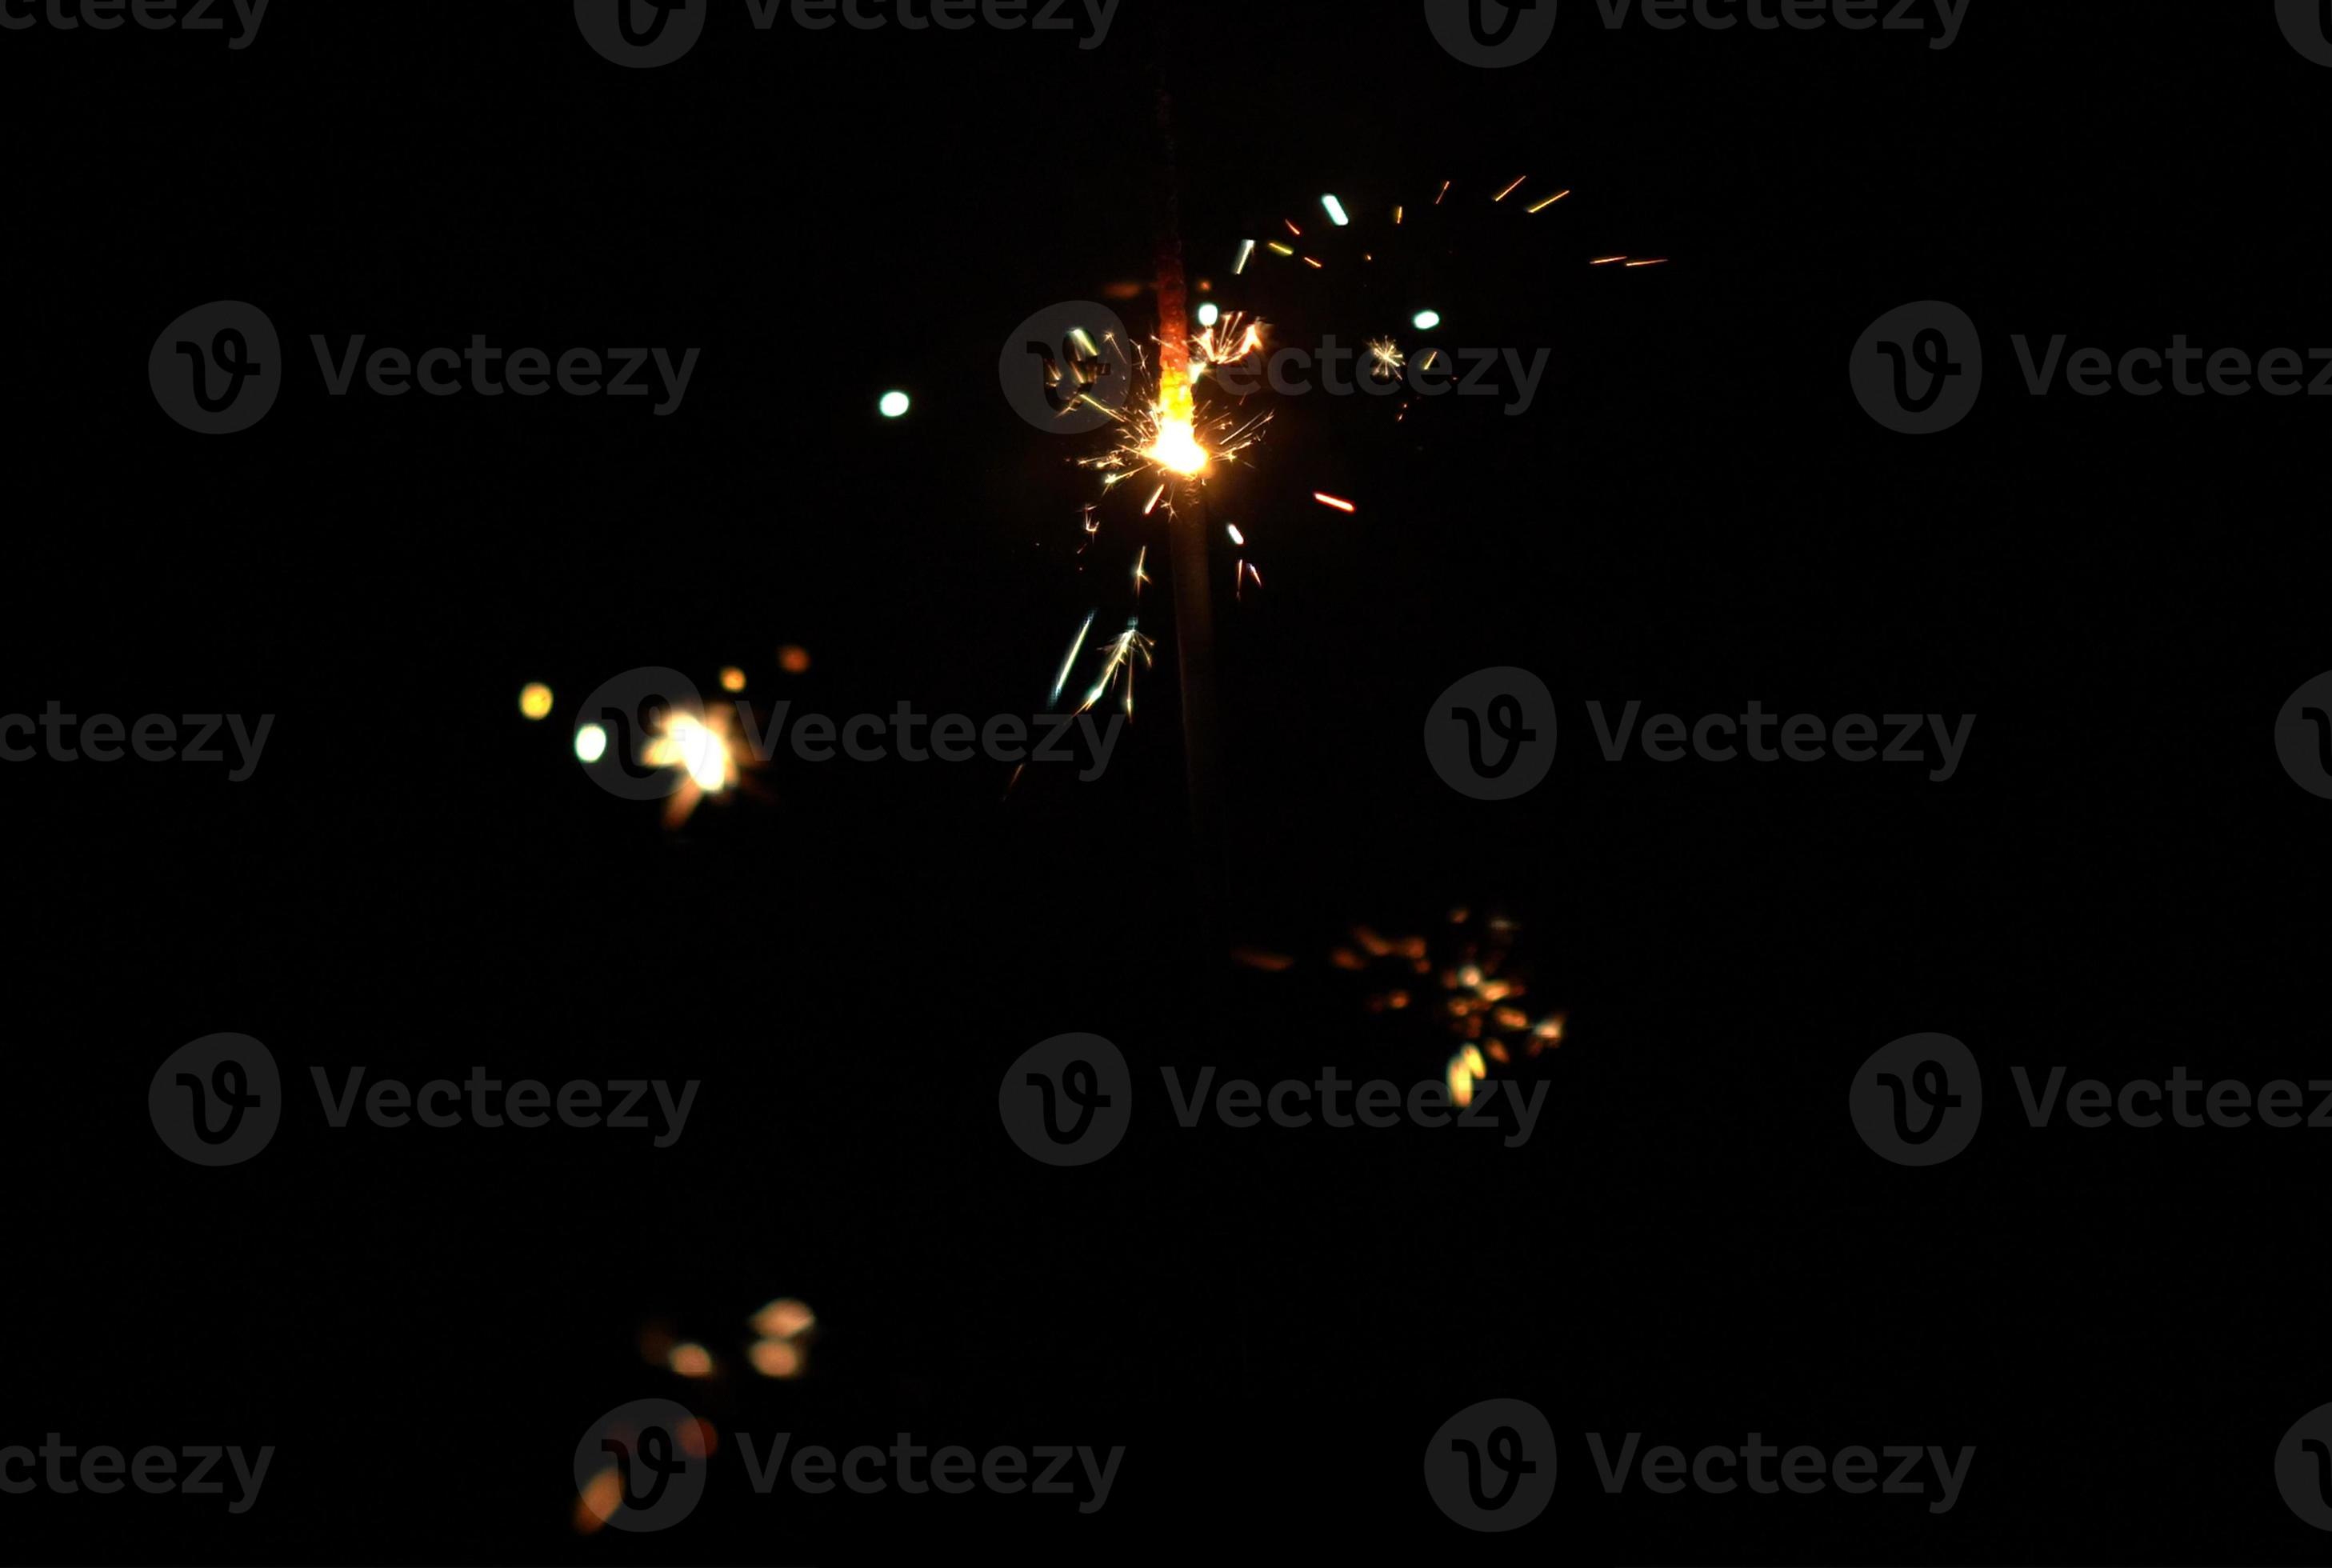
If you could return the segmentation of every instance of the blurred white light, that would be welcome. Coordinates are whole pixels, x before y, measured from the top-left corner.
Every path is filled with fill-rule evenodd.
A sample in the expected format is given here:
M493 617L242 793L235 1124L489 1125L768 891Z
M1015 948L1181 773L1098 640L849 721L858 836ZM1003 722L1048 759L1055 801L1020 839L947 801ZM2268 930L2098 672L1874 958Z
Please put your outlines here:
M893 390L884 393L878 404L879 412L886 418L898 418L906 414L911 406L911 399L904 391Z
M1429 309L1418 312L1413 318L1413 326L1419 330L1430 330L1438 327L1441 323L1442 319L1438 312Z
M598 723L586 723L576 730L574 741L576 755L586 765L597 762L605 753L608 741L605 731Z
M1215 303L1210 301L1200 304L1196 316L1200 325L1204 327L1212 327L1218 323L1220 313L1219 308Z
M1323 206L1336 226L1347 226L1349 219L1338 198L1333 195L1325 195L1321 198Z

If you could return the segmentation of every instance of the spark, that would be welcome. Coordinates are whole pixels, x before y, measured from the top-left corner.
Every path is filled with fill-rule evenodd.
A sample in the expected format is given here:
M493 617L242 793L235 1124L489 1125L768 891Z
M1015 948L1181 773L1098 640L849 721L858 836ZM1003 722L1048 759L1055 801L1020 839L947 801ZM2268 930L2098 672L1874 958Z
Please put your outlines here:
M1620 254L1591 259L1590 265L1603 265L1617 262L1624 262L1629 258L1624 254Z
M1447 1081L1452 1101L1460 1108L1469 1106L1472 1101L1474 1083L1487 1076L1487 1067L1478 1048L1469 1044L1460 1047L1448 1060L1446 1070Z
M1629 269L1662 264L1665 264L1667 258L1630 260L1624 264Z
M1371 373L1375 379L1385 381L1395 379L1406 363L1406 359L1394 340L1389 338L1379 338L1369 340L1366 347L1371 359Z
M1435 199L1435 206L1440 206L1451 187L1451 182L1444 180Z
M1528 177L1519 177L1493 198L1495 202L1502 202L1509 195L1522 185Z
M1303 230L1295 224L1292 220L1283 219L1283 223L1292 234L1297 237L1302 237Z
M1243 242L1234 270L1234 275L1242 275L1257 244L1253 239L1247 239Z
M1567 188L1544 198L1526 208L1526 212L1534 215L1542 211L1572 193Z
M1226 524L1228 536L1235 544L1243 547L1246 543L1245 536L1235 523Z
M1144 568L1146 558L1146 545L1138 548L1136 559L1133 566L1132 578L1133 590L1137 602L1142 586L1151 580ZM1058 682L1054 692L1056 700L1058 693Z
M1056 703L1085 643L1098 609L1089 612L1075 638L1053 685L1047 707ZM1137 576L1140 569L1137 563Z
M1334 225L1340 227L1348 226L1350 220L1338 198L1332 194L1322 196L1321 202Z
M1353 513L1357 511L1354 503L1347 500L1315 492L1313 499L1319 503L1347 513Z
M1267 243L1267 248L1273 252L1284 257L1291 257L1295 254L1293 248L1280 242L1275 241Z
M1090 712L1104 696L1110 686L1123 675L1122 703L1125 713L1130 720L1133 712L1133 662L1138 659L1142 666L1150 667L1154 642L1138 632L1138 620L1130 620L1126 629L1111 641L1099 675L1077 712Z

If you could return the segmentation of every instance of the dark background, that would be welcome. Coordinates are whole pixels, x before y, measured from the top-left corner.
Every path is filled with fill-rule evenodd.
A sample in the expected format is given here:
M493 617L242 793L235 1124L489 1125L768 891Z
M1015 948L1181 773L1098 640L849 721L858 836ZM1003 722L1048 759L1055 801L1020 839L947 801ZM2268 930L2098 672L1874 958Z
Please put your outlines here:
M2122 349L2327 343L2318 186L2329 78L2286 45L2265 3L2158 10L1975 3L1947 53L1910 33L1609 31L1577 0L1537 62L1491 73L1448 59L1411 5L1123 4L1103 50L1055 34L751 32L737 0L680 64L627 73L587 49L566 7L279 5L248 51L183 33L0 33L12 272L5 712L277 714L255 778L185 765L7 765L13 923L2 1442L278 1448L254 1509L174 1495L0 1498L0 1554L54 1562L819 1562L980 1545L1133 1559L1348 1551L1647 1563L2300 1563L2323 1550L2272 1487L2277 1439L2332 1392L2321 1320L2320 1133L2027 1129L2007 1070L2303 1079L2323 1071L2318 891L2332 815L2279 774L2269 729L2287 693L2327 666L2316 401L2025 395L2008 335ZM1192 910L1162 535L1120 502L1081 561L1085 475L1002 400L997 349L1030 311L1149 275L1158 77L1174 91L1193 275L1335 192L1364 224L1454 181L1448 222L1409 236L1377 298L1281 267L1251 291L1292 341L1433 304L1445 340L1553 349L1534 407L1295 399L1214 506L1247 530L1268 588L1219 608L1236 872L1219 939ZM1075 628L1148 541L1160 660L1105 779L1005 781L989 766L778 766L678 832L593 787L513 695L536 678L569 701L631 666L747 667L756 692L825 711L1032 712ZM1456 1132L1176 1129L1155 1066L1247 1076L1438 1076L1449 1042L1419 1020L1373 1018L1324 956L1352 924L1427 932L1455 904L1511 914L1536 998L1569 1015L1538 1135L1518 1152ZM797 1442L1125 1445L1112 1500L751 1495L727 1445L697 1515L664 1535L572 1535L571 1447L608 1406L655 1394ZM702 1079L686 1135L325 1128L307 1067L381 1076ZM1774 712L1978 714L1962 770L1601 760L1584 703L1735 713L1753 696ZM306 337L400 346L702 347L686 403L322 396ZM1736 1448L1750 1430L1780 1446L1975 1445L1954 1512L1897 1497L1604 1495L1581 1434ZM1115 1040L1146 1097L1120 1151L1086 1170L1040 1169L1000 1134L995 1085L1022 1049L1069 1029ZM1888 1039L1934 1028L1968 1041L1988 1074L1985 1130L1948 1166L1901 1170L1861 1147L1843 1106L1851 1069ZM1960 304L1984 331L1988 387L1964 425L1917 441L1882 431L1850 398L1846 353L1881 311L1926 297ZM1549 1512L1514 1536L1469 1535L1436 1513L1418 1478L1424 1442L1461 1405L1505 1395L1547 1412L1563 1467ZM161 1147L141 1107L161 1057L221 1029L266 1041L292 1089L286 1125L251 1164L197 1171ZM162 325L215 298L257 302L283 333L291 379L255 430L205 440L163 417L143 369ZM1426 766L1420 717L1451 681L1505 663L1548 682L1565 729L1546 784L1505 805L1460 798ZM739 1375L744 1315L790 1293L822 1320L805 1380ZM634 1340L650 1319L706 1341L731 1370L710 1389L644 1366ZM1487 196L1522 173L1576 194L1534 218ZM1296 957L1279 975L1227 965L1232 942ZM1673 260L1625 275L1581 264L1616 249Z

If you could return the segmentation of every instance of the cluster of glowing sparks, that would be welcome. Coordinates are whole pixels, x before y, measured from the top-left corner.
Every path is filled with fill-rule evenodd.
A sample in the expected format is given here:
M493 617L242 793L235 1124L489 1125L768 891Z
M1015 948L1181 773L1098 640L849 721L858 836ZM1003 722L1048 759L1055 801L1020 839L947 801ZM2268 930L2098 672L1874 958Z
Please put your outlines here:
M1452 1045L1442 1069L1454 1104L1470 1105L1476 1085L1500 1070L1562 1047L1565 1020L1561 1011L1536 1012L1524 1005L1531 990L1515 958L1520 926L1501 915L1478 918L1471 909L1453 909L1438 936L1419 933L1390 938L1365 925L1356 925L1327 954L1331 968L1361 977L1368 988L1362 999L1369 1013L1417 1015ZM1250 969L1277 973L1295 966L1293 957L1250 947L1234 951L1233 961Z
M1196 324L1181 319L1179 261L1172 286L1161 290L1161 303L1174 318L1161 321L1155 369L1140 344L1111 344L1133 368L1133 388L1122 409L1109 406L1080 383L1066 404L1101 411L1114 423L1105 447L1077 463L1100 475L1104 502L1130 481L1145 492L1140 514L1173 516L1183 487L1202 485L1220 466L1234 464L1264 439L1272 413L1247 414L1242 399L1200 400L1208 376L1267 352L1269 327L1262 320L1209 302L1200 305ZM1130 716L1134 664L1148 664L1152 643L1139 632L1137 613L1123 634L1103 645L1104 667L1079 712L1094 707L1115 684ZM1244 239L1236 251L1231 275L1244 278L1260 254L1324 272L1337 253L1324 259L1295 218L1279 223L1289 238ZM1381 384L1399 381L1410 366L1410 351L1390 332L1367 337L1362 368ZM1497 186L1487 201L1514 204L1527 217L1544 214L1574 194L1567 187L1524 195L1527 175ZM1237 523L1227 532L1240 551L1232 571L1235 600L1263 579ZM1085 619L1053 689L1056 702L1087 642L1097 610ZM1614 254L1587 257L1587 265L1630 270L1664 265L1668 258ZM1333 231L1355 230L1354 217L1332 193L1319 199ZM1313 500L1324 508L1351 516L1360 509L1348 498L1315 490ZM1410 324L1421 333L1440 326L1438 311L1419 308ZM1087 544L1101 529L1096 506L1084 508ZM1410 227L1408 206L1395 204L1388 215L1394 230ZM1101 347L1079 330L1079 346L1093 362L1103 359ZM1361 264L1375 263L1373 243L1357 231ZM1455 185L1444 179L1430 197L1433 207L1447 205ZM1416 368L1435 372L1440 349L1428 347ZM1137 612L1146 548L1132 573ZM1403 397L1396 417L1405 420L1410 401ZM1047 369L1056 378L1080 372Z
M722 797L739 788L753 760L744 749L732 706L718 703L702 713L677 704L662 712L640 750L639 761L649 768L674 770L678 776L675 789L666 799L664 818L667 827L683 826L705 799ZM588 768L601 764L613 741L603 724L587 720L575 726L573 746L577 760ZM549 717L557 703L550 686L534 681L522 687L518 704L524 718L537 722ZM789 643L778 650L778 666L789 675L804 674L811 664L808 651ZM716 674L720 690L733 696L745 693L749 678L741 666L725 665Z
M817 1324L816 1315L805 1303L794 1297L779 1297L766 1304L745 1320L753 1336L744 1343L741 1361L761 1378L783 1381L798 1379L806 1370L808 1349ZM652 1324L641 1331L638 1346L645 1362L692 1382L715 1382L726 1377L729 1367L700 1341L676 1338L665 1325ZM599 1530L626 1502L621 1472L612 1462L591 1477L578 1493L572 1517L577 1533L588 1535ZM718 1432L711 1422L699 1417L685 1422L674 1436L688 1458L707 1458L718 1448ZM610 1433L628 1444L634 1434Z

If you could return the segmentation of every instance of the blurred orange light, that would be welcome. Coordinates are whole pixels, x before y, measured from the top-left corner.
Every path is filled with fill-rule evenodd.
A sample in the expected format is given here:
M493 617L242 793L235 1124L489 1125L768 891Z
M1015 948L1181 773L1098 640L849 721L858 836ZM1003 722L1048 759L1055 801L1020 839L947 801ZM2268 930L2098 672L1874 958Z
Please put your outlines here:
M756 1371L765 1377L782 1379L797 1376L802 1366L802 1353L795 1344L785 1339L765 1338L756 1342L750 1347L749 1357Z

